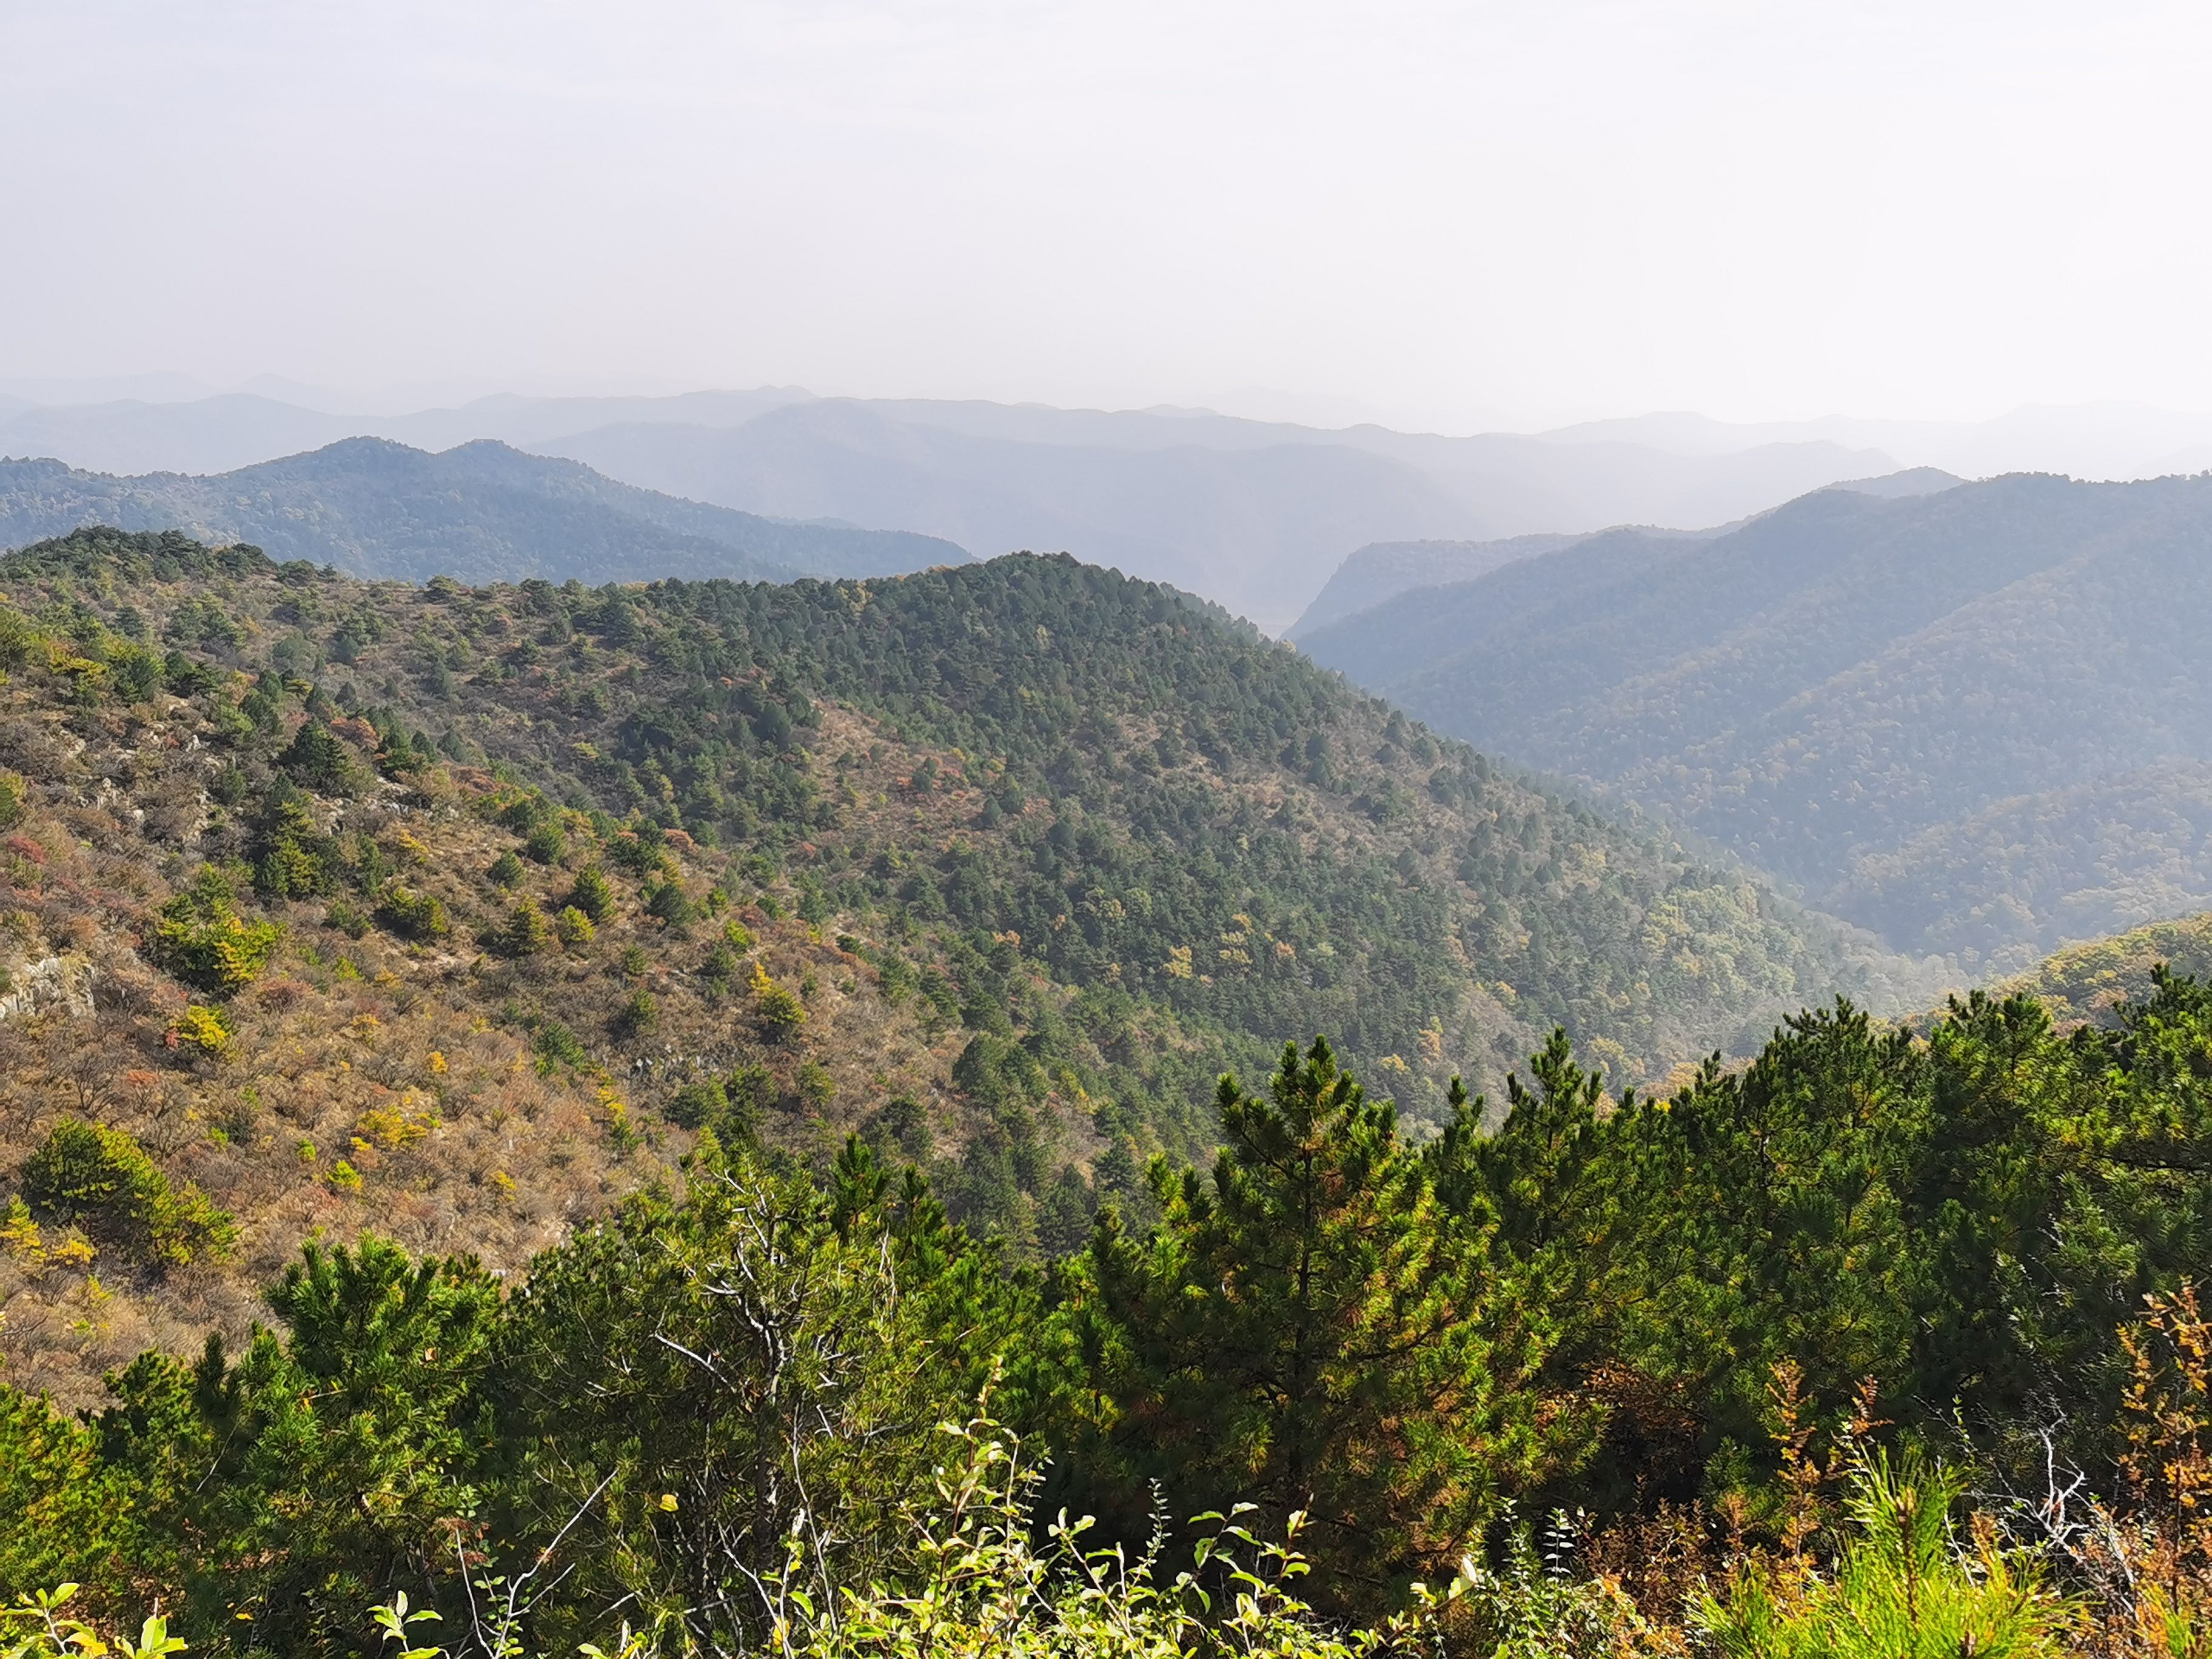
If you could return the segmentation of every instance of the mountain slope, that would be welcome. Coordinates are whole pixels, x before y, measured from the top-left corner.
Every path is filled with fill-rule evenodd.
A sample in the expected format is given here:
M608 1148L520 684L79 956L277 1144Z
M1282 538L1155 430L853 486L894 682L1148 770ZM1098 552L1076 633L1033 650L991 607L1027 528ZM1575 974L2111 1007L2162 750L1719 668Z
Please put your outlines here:
M1442 1119L1451 1073L1490 1085L1562 1021L1620 1083L1662 1079L1714 1046L1747 1050L1780 1012L1839 986L1889 1006L1917 1006L1929 988L1761 890L1516 781L1184 595L1060 559L1016 557L864 584L662 583L641 589L374 585L170 536L87 532L0 559L0 1206L59 1119L77 1113L132 1137L175 1189L188 1182L236 1221L235 1248L179 1282L117 1246L97 1266L106 1310L82 1329L87 1259L0 1248L1 1331L16 1371L74 1398L137 1342L245 1321L250 1292L314 1228L342 1237L371 1224L417 1249L469 1248L503 1267L629 1188L665 1178L696 1125L744 1133L817 1165L856 1132L924 1164L956 1212L1031 1250L1072 1248L1103 1191L1141 1202L1136 1172L1152 1150L1203 1153L1219 1072L1263 1073L1285 1036L1331 1030L1416 1121Z
M1582 538L1568 533L1541 533L1486 542L1433 540L1375 543L1359 548L1346 558L1285 636L1295 640L1410 590L1472 580L1518 560L1558 550Z
M137 530L183 526L199 535L262 545L276 557L331 564L361 575L419 580L443 573L473 580L546 579L633 580L669 574L784 580L800 574L871 576L965 559L962 549L927 537L831 526L781 523L622 484L569 461L526 454L495 442L475 442L434 455L380 440L350 439L311 452L205 478L165 474L126 478L75 471L52 461L0 461L0 545L18 545L98 522Z
M1960 952L1964 961L2014 967L2070 938L2097 935L2212 898L2197 847L2205 822L2197 763L2212 758L2212 696L2193 665L2190 622L2212 598L2212 481L2181 478L2108 486L2029 475L1889 501L1849 491L1821 491L1712 541L1669 548L1589 543L1459 586L1407 594L1304 641L1310 653L1470 740L1647 803L1803 887L1811 900L1912 951Z

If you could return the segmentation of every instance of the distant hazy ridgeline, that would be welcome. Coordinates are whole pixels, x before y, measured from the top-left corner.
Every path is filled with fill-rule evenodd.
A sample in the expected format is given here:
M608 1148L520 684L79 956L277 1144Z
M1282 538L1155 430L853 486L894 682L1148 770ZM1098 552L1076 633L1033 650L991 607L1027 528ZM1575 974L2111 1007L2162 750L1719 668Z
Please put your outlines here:
M801 575L868 577L966 561L963 549L914 533L781 522L622 484L574 462L534 456L484 441L434 455L382 440L351 439L312 452L206 478L166 473L131 478L76 471L52 461L0 461L0 547L17 546L97 523L135 531L179 527L216 541L253 543L280 560L306 559L364 576L421 580L443 572L475 583L538 577L597 582L676 577L787 580Z
M1587 532L1622 522L1692 526L1727 523L1826 483L1885 471L1894 465L1881 450L1792 434L1773 442L1717 428L1689 442L1680 431L1441 436L1364 426L1328 429L1172 408L1111 411L944 400L820 398L793 387L662 397L484 398L461 407L363 416L239 392L173 404L126 400L63 408L0 403L0 455L47 457L97 472L223 474L362 435L437 452L484 439L581 461L623 483L757 514L920 532L988 556L1013 550L1057 550L1197 592L1274 631L1297 621L1351 550L1375 542Z
M2212 694L2198 664L2198 623L2212 595L2212 480L2189 477L2114 485L2021 475L1898 501L1844 489L1815 494L1711 541L1683 544L1622 532L1512 565L1471 582L1408 592L1304 639L1308 653L1474 743L1650 805L1803 887L1809 898L1906 950L1958 952L1967 966L2018 967L2065 940L2112 932L2212 901L2206 761L2212 761Z

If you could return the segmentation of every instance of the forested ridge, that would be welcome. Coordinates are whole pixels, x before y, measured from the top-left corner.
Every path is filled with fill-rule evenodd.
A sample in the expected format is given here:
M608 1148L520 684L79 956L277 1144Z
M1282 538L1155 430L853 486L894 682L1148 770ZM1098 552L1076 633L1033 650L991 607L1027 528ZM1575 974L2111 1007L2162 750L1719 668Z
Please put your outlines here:
M2189 620L2203 610L2212 481L2191 477L2111 484L2018 475L1893 501L1844 488L1804 497L1723 535L1686 543L1615 532L1456 586L1407 592L1301 640L1314 657L1474 744L1649 808L1795 885L1809 903L1873 931L1897 951L1953 956L1972 978L2021 970L2057 947L2203 907L2212 896L2205 838L2211 737Z
M9 664L0 759L9 778L0 1054L17 1106L0 1133L0 1171L20 1170L69 1111L113 1128L235 1220L234 1248L161 1285L80 1261L21 1284L3 1342L20 1380L78 1404L136 1346L246 1328L260 1288L307 1235L375 1225L413 1249L468 1249L507 1270L669 1168L695 1131L740 1125L819 1169L851 1131L924 1167L954 1214L1027 1257L1077 1249L1105 1195L1146 1205L1139 1171L1154 1152L1199 1158L1213 1143L1216 1077L1263 1067L1284 1032L1328 1030L1421 1122L1441 1124L1455 1072L1487 1088L1559 1021L1626 1083L1662 1079L1714 1045L1742 1053L1777 1014L1836 982L1864 989L1880 968L1761 891L1519 784L1187 597L1058 559L1020 558L866 585L581 586L369 584L172 535L84 532L0 561ZM111 1299L94 1320L69 1304L92 1278Z
M435 453L374 438L356 438L208 477L170 472L122 477L69 466L55 459L0 459L0 546L18 547L95 525L149 532L182 527L207 540L263 544L280 561L305 559L364 577L423 580L439 574L474 581L580 579L597 583L668 576L783 581L802 574L865 577L967 560L958 545L926 535L775 520L623 484L574 461L526 453L494 441L467 443Z
M235 1654L423 1652L1182 1653L2187 1651L2208 1606L2206 1331L2187 1279L2207 1250L2212 991L2160 973L2063 1028L2032 998L1976 998L1893 1030L1827 993L1878 968L1763 893L1512 779L1186 596L1058 559L1015 558L878 582L579 587L371 584L173 535L85 532L0 561L0 966L1 1595L27 1654L85 1649L75 1626ZM1808 1004L1735 1058L1676 1062ZM1919 1645L1838 1646L1877 1617Z

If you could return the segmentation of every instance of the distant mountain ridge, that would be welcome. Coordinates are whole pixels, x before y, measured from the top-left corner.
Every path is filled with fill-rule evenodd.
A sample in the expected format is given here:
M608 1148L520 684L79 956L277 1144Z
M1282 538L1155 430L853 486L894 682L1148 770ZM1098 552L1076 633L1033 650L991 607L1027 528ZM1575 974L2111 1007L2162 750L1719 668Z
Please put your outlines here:
M788 387L653 398L483 398L459 408L370 416L305 407L248 391L180 403L132 401L0 410L0 454L33 454L113 473L228 472L354 436L375 436L437 452L482 438L580 461L628 483L757 514L922 532L988 556L1015 550L1055 550L1194 591L1275 632L1292 624L1352 549L1378 542L1591 532L1610 524L1711 525L1744 517L1822 484L1891 469L1887 454L1814 438L1686 454L1632 441L1580 442L1504 433L1454 438L1362 426L1331 430L1185 410L1099 410L957 400L824 398Z
M2197 622L2212 606L2212 478L2104 485L2024 474L1899 500L1838 489L1814 493L1713 540L1668 544L1632 531L1595 537L1458 585L1414 590L1312 634L1301 648L1461 738L1654 809L1802 888L1809 902L1873 931L1896 950L1956 955L1970 971L2014 971L2056 947L2212 903L2212 684L2201 671Z
M19 546L95 523L132 531L180 527L212 540L251 542L280 559L306 559L360 575L419 580L443 572L474 583L532 577L597 582L681 577L787 581L802 575L868 578L968 560L958 545L915 534L779 521L622 484L574 461L531 455L494 441L478 441L434 454L380 439L358 438L225 474L200 477L173 473L127 477L79 471L52 460L0 460L0 546Z
M1334 574L1286 636L1297 640L1412 589L1468 582L1516 561L1556 552L1589 538L1581 534L1529 534L1492 542L1431 541L1373 544L1356 550ZM1828 486L1888 499L1934 493L1963 481L1939 469L1923 467L1865 479L1844 480ZM1647 526L1621 526L1598 534L1633 534L1660 541L1706 540L1737 528L1740 521L1705 530L1672 530Z

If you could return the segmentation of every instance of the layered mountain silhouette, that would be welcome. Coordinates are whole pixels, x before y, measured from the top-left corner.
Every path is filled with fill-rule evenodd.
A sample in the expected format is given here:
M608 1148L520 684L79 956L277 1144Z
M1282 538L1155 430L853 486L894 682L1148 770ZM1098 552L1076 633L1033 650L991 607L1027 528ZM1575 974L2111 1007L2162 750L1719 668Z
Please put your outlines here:
M1882 451L1814 438L1690 448L1623 437L1418 434L1369 426L1329 430L1182 409L1102 411L965 401L819 398L792 387L657 398L486 398L459 407L371 416L245 392L173 403L118 400L72 406L0 407L0 453L47 457L98 471L222 473L363 434L436 452L486 439L578 460L629 484L761 515L923 532L988 556L1015 550L1057 550L1198 592L1273 631L1291 626L1352 548L1376 542L1589 532L1615 523L1711 526L1770 507L1809 489L1893 467Z
M2202 669L2202 620L2212 611L2212 477L2100 484L2025 474L1896 500L1844 489L1817 492L1723 535L1686 542L1629 530L1591 537L1462 583L1415 589L1312 632L1302 648L1458 737L1656 810L1801 887L1809 902L1873 930L1898 950L1954 953L1966 968L2021 969L2051 948L2212 903L2212 679Z
M537 577L599 582L675 577L788 580L802 575L867 577L967 561L963 549L935 538L831 525L782 522L622 484L574 461L526 454L497 442L478 441L434 454L380 439L348 439L313 452L207 477L173 473L125 477L78 471L52 460L0 461L0 546L17 546L96 523L133 531L179 527L214 541L252 543L278 559L305 559L365 576L419 580L444 573L473 583Z

